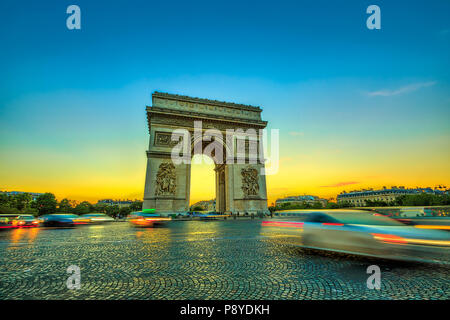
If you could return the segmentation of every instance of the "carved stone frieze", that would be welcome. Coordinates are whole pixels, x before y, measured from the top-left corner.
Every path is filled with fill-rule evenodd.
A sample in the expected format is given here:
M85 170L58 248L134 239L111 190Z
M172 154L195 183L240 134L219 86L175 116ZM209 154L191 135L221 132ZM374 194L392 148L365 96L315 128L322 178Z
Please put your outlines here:
M173 141L172 138L172 134L167 132L163 132L157 131L156 133L155 131L154 145L160 147L172 147L178 144L182 138L182 136L180 136L178 141Z
M157 174L156 179L156 186L155 195L160 196L171 195L175 195L176 185L176 175L175 168L174 164L170 161L171 162L164 162L160 164Z
M256 168L252 167L246 167L248 168L243 168L241 169L242 181L242 189L245 197L259 196L259 176L258 171Z

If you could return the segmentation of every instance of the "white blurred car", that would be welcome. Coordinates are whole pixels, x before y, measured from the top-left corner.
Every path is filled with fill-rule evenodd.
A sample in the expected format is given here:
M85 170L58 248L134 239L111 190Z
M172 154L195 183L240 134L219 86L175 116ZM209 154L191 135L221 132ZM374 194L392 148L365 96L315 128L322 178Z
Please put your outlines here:
M271 219L262 222L263 230L274 229L284 234L297 236L299 245L310 248L373 256L392 259L450 262L450 232L438 230L429 230L406 225L393 219L377 213L355 210L312 210L310 211L300 211L285 218Z
M99 223L111 222L115 221L114 218L111 217L105 214L100 214L96 213L94 214L85 214L80 217L91 220L90 221L90 223L94 223L92 224Z

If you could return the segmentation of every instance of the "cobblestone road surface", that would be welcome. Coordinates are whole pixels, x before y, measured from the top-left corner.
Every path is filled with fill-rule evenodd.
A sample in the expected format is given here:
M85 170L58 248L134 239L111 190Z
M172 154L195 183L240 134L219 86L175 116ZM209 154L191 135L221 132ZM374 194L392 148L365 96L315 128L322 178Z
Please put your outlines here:
M331 253L323 253L305 250L291 245L281 237L260 234L260 220L229 221L201 221L173 222L170 226L157 228L137 229L124 222L105 225L82 226L74 229L19 229L0 232L0 299L449 299L450 271L448 266L422 263L403 263ZM369 290L366 286L366 268L372 264L380 265L382 273L381 290ZM66 270L69 265L78 265L81 270L81 290L70 290L65 286L68 275Z

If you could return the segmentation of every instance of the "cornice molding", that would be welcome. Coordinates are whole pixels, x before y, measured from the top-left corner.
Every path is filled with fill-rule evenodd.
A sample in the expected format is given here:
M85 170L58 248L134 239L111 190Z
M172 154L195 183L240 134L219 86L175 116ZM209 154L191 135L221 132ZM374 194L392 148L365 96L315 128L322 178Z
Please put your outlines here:
M160 98L172 100L189 102L205 104L225 107L229 107L237 109L262 112L262 109L258 106L254 106L229 102L214 100L207 99L195 97L191 97L182 95L172 94L161 92L156 91L152 94L152 98Z
M226 116L206 114L206 113L184 111L182 110L176 110L154 107L147 106L146 108L149 125L151 124L151 116L154 115L163 116L168 118L172 117L183 118L189 120L199 120L211 122L233 123L236 124L243 124L247 126L254 126L259 128L263 128L267 126L267 121L259 120L252 120ZM236 127L237 125L232 126Z

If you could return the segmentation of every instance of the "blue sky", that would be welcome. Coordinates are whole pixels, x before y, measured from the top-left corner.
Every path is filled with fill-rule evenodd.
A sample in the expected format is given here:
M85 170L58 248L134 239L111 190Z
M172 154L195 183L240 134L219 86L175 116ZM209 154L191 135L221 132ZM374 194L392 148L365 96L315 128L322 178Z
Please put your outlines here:
M0 138L0 189L34 188L52 191L68 190L68 183L61 182L52 167L68 174L73 185L107 195L137 195L141 192L145 167L144 151L148 140L144 107L150 103L150 93L155 90L262 106L269 128L281 128L281 158L294 159L290 168L301 165L305 158L326 159L320 166L326 171L342 171L343 177L329 175L329 183L322 182L323 177L310 177L324 184L334 184L346 179L369 183L402 183L401 178L383 177L371 181L364 163L381 162L388 166L378 168L382 173L391 168L387 159L398 161L401 153L413 159L408 150L425 150L430 156L427 165L450 171L444 159L448 159L450 90L450 1L136 1L17 1L3 0L0 4ZM449 183L449 175L431 174L429 182L415 165L403 173L404 177L418 176L407 183ZM75 3L81 8L82 30L67 30L66 25L66 7ZM367 30L365 9L373 3L381 7L381 30ZM130 182L123 186L125 191L104 189L104 183L121 183L131 176ZM61 192L63 196L88 196L81 191ZM308 192L309 185L293 188L293 192ZM273 179L273 186L281 186L284 175ZM23 158L32 154L35 165L30 166ZM100 173L95 181L82 173ZM13 166L17 172L2 169ZM53 161L59 165L45 167Z

